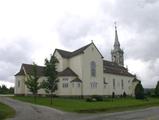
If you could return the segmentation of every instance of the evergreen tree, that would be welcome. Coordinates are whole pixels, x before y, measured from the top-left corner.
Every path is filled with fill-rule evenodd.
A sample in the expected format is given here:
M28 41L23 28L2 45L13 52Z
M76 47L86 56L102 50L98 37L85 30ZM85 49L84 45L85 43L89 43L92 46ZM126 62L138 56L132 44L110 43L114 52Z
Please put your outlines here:
M155 90L155 95L158 96L159 96L159 82L158 80Z
M140 81L136 86L135 89L135 95L136 99L144 99L144 89Z
M8 92L8 88L4 85L2 85L1 88L1 94L7 94Z
M126 92L124 92L123 95L124 98L128 97L127 96Z
M57 84L58 80L57 79L57 75L58 73L56 69L56 65L58 62L58 61L52 54L50 58L49 61L46 57L45 62L46 67L45 72L46 77L47 75L47 80L44 80L42 83L42 85L45 90L50 96L50 103L52 104L53 95L53 91L54 93L56 89L57 91Z
M36 104L36 99L38 90L42 87L41 86L38 81L39 77L37 74L37 65L33 63L33 65L32 74L28 74L25 72L27 79L27 81L25 81L25 83L27 87L30 91L30 93L31 91L34 97L34 101ZM25 69L23 70L25 71Z

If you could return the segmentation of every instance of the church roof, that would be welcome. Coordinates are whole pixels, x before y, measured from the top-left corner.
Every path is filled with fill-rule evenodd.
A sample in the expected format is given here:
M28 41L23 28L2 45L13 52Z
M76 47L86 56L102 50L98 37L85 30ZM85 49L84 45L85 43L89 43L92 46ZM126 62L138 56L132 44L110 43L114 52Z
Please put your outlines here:
M70 82L81 82L83 81L78 78L75 78L75 79Z
M133 82L140 82L140 80L135 77L133 80Z
M59 49L56 49L63 58L70 58L83 53L85 49L91 45L91 43L78 49L72 52L67 51Z
M33 65L31 64L22 64L21 67L20 71L16 74L14 75L16 76L21 75L25 75L25 73L26 71L27 74L32 75L33 71ZM61 72L58 73L58 76L76 76L78 75L69 68L67 68ZM36 66L37 74L39 76L45 76L45 67L43 66ZM25 70L25 71L24 73L24 68Z
M32 75L33 73L33 65L31 64L22 64L21 67L20 71L16 74L14 75L16 76L21 75L25 75L25 73L26 71L26 73ZM45 67L43 66L36 66L37 74L39 76L45 76ZM24 68L25 70L25 71L24 73Z
M113 74L127 76L133 77L135 76L130 73L128 71L125 67L121 66L120 66L116 63L104 60L103 61L103 67L104 73L108 73Z
M58 73L58 76L79 76L69 68L67 68L61 72Z
M98 52L99 52L103 59L103 56L102 55L94 44L93 42L80 48L72 52L59 49L54 50L56 51L57 50L62 57L65 58L70 58L80 54L84 53L85 48L86 50L92 43L96 48Z

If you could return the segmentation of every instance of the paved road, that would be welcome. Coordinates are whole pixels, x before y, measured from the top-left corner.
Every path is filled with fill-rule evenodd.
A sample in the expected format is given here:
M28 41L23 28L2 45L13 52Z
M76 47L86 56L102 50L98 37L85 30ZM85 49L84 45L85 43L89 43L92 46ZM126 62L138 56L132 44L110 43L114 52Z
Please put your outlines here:
M58 110L47 107L37 105L29 104L31 103L26 103L8 98L6 97L0 97L0 101L7 104L11 106L15 109L17 113L15 117L16 118L8 119L11 120L159 120L159 107L154 107L141 110L139 110L124 112L111 113L107 114L105 113L91 114L79 114L63 112Z

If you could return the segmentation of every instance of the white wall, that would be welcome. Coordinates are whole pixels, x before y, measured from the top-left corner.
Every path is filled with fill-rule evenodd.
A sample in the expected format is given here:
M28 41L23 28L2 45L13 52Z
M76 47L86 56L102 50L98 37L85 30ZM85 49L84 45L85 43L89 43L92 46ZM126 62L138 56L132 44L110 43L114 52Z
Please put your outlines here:
M24 80L25 82L25 77L23 76L15 76L15 89L14 93L17 94L25 94L25 85ZM19 87L18 84L18 80L19 82Z
M106 81L108 84L107 83L106 88L102 87L104 88L103 90L103 94L108 95L112 95L112 92L116 93L114 94L117 95L123 95L124 91L127 95L133 95L133 89L134 91L133 86L132 80L133 82L134 77L130 77L118 75L110 74L106 73L105 75L104 73L104 77ZM115 90L113 87L113 79L115 79ZM122 81L121 83L122 79L124 84L123 85L124 88L122 90Z
M81 80L82 78L82 55L84 54L80 54L80 55L75 56L69 59L69 66L77 75L78 73L78 76Z
M77 85L77 82L74 82L74 86L73 87L73 82L70 82L75 79L75 77L71 77L67 76L65 77L61 77L59 78L58 89L56 93L58 94L56 95L62 96L66 96L77 95L81 95L81 84L79 88ZM63 87L63 83L64 84L67 83L68 85L68 87L66 88ZM68 81L64 80L65 79L66 79L67 77Z
M68 63L69 60L61 57L61 56L56 50L54 56L58 59L59 63L57 63L57 71L59 71L59 72L64 70L65 69L69 66Z
M102 57L93 44L91 44L84 52L82 62L82 69L83 77L82 75L83 85L83 94L86 95L102 95L102 93L103 93L101 88L103 87L103 61ZM91 74L91 69L90 65L91 61L94 61L96 64L96 77L92 77ZM97 88L91 88L91 84L94 84L92 83L97 83Z
M24 76L16 76L15 79L15 89L14 93L17 94L24 94L25 95L32 94L29 90L25 84L25 81L28 79ZM39 85L42 81L48 79L45 77L40 77L38 81L39 83ZM39 91L38 89L38 94L46 94L44 89L40 89ZM20 82L20 86L18 88L18 80Z

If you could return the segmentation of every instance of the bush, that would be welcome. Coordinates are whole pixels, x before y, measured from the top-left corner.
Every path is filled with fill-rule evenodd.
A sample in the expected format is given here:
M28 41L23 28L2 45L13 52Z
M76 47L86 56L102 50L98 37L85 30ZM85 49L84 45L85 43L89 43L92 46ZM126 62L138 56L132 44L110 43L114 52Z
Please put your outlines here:
M92 100L89 96L86 100L88 102L92 102Z
M158 96L159 96L159 82L158 80L155 90L155 95Z
M115 93L113 91L112 96L112 98L115 98Z
M95 95L91 97L95 99L97 100L95 101L103 101L103 97L98 95Z
M124 91L123 96L125 99L127 96L127 95Z
M135 98L138 99L144 99L144 90L142 85L140 81L136 86L135 89Z
M92 96L87 98L86 101L89 102L102 101L103 101L103 97L98 95L94 95Z

